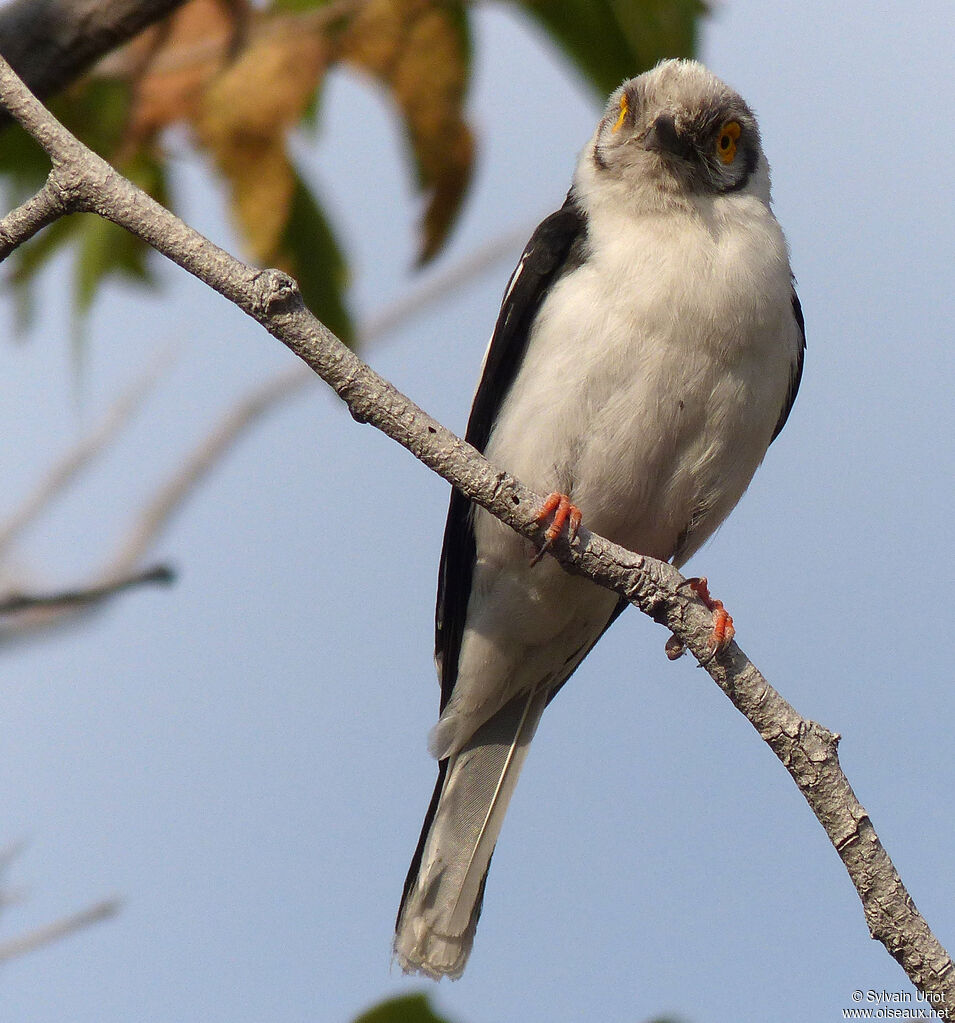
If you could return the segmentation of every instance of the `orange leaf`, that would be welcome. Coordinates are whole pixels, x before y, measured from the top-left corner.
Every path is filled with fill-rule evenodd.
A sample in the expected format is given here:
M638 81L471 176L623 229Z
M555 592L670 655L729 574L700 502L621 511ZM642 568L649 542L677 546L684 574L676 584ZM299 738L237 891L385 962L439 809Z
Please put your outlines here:
M370 0L359 9L339 39L341 57L373 75L389 89L402 112L417 169L419 187L429 197L423 220L419 261L427 261L441 248L463 198L471 176L475 142L462 114L467 85L469 61L465 18L460 6L445 0Z
M286 153L287 132L301 119L327 64L327 46L320 32L305 32L297 19L272 18L260 31L253 31L250 41L236 60L215 78L201 96L193 122L201 142L209 150L232 189L235 214L244 231L252 255L258 262L269 262L275 253L288 219L294 186L294 175Z
M144 32L122 52L121 62L111 62L107 69L135 82L135 97L127 135L132 142L148 138L169 125L192 117L205 87L226 61L231 43L239 29L236 19L236 8L214 0L191 0L167 21Z

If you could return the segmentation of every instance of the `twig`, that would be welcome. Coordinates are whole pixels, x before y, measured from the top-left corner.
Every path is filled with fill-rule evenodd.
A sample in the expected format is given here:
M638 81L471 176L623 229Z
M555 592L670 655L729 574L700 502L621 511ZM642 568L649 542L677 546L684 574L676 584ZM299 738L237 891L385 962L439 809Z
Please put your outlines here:
M157 361L115 402L95 429L62 457L47 474L30 497L0 527L0 556L2 556L20 533L38 517L51 500L58 496L107 444L114 439L122 427L139 408L169 361L169 353L163 353Z
M73 624L80 615L88 614L109 598L132 587L148 583L171 583L175 576L166 565L140 571L137 566L193 490L219 462L244 431L277 404L314 379L314 375L298 363L253 390L243 401L231 408L214 432L207 437L179 470L159 490L138 516L128 536L120 543L115 554L88 585L45 595L12 594L0 601L0 615L9 619L0 626L0 646L23 640L38 633ZM137 400L137 395L155 374L151 373L146 381L117 404L99 429L65 458L63 462L0 535L0 550L13 533L32 519L38 511L113 434Z
M75 208L97 213L128 229L241 308L314 369L345 400L354 418L379 428L481 506L533 541L542 542L542 530L534 515L542 499L440 425L369 368L309 313L293 280L277 270L254 270L215 246L132 185L70 135L27 91L0 59L0 99L46 149L65 193L75 196ZM678 588L683 577L671 566L627 551L583 529L574 544L556 543L551 552L568 570L580 573L621 594L676 635L764 738L788 770L839 853L860 896L871 933L899 961L914 984L946 1015L955 1002L955 969L950 958L921 917L839 766L836 734L802 717L774 690L734 642L722 656L710 657L707 645L712 623L708 612Z
M48 179L43 188L28 200L0 221L0 260L5 259L15 248L60 217L65 213L63 199L57 192L52 179Z
M0 944L0 964L4 963L76 932L93 924L107 919L115 915L121 907L123 901L115 898L99 902L75 914L62 918L19 937Z
M42 3L31 0L13 0L0 10L0 50L36 93L43 96L49 95L71 81L92 65L96 60L181 5L185 0L48 0Z
M77 588L44 595L10 594L0 600L0 616L4 616L39 610L60 612L81 609L100 602L130 588L149 584L170 585L175 579L175 574L169 566L158 565L125 577L115 578L110 582L86 588Z
M279 401L285 399L314 379L314 375L303 371L302 366L296 365L258 387L237 405L230 409L216 430L203 441L188 460L158 492L139 516L130 534L122 543L102 575L107 580L124 574L133 569L195 488L221 460L225 453L251 424L259 419Z

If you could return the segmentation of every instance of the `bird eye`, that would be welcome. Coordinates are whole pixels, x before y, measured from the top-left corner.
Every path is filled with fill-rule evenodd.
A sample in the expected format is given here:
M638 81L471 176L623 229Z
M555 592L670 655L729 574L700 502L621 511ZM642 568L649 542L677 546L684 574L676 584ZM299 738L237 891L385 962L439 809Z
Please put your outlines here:
M615 133L621 129L629 111L629 102L625 92L621 97L619 103L619 114L611 132Z
M718 137L716 149L717 155L724 164L730 165L735 158L737 150L737 144L741 134L741 125L736 121L728 121L722 127Z

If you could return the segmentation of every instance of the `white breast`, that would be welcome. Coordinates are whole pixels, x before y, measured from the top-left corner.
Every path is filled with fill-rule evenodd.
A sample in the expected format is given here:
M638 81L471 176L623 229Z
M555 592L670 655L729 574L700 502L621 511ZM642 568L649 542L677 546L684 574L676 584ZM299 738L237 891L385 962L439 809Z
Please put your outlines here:
M775 218L759 198L738 193L707 200L705 209L632 217L592 214L588 227L593 257L556 284L543 305L523 363L488 443L487 456L541 491L567 490L583 511L587 526L633 549L669 559L688 525L695 533L683 556L703 542L736 503L762 458L785 400L798 342L791 306L791 279L785 243Z
M784 239L767 206L757 197L738 194L709 200L706 210L654 217L590 216L593 257L554 286L542 306L522 365L499 414L486 449L489 458L541 493L562 490L581 508L586 526L632 550L681 563L711 534L740 498L765 452L784 403L799 342L791 306L791 281ZM454 748L518 691L560 681L602 632L617 602L616 595L564 570L549 557L531 567L532 546L481 509L475 510L476 559L454 693L433 736L435 753Z

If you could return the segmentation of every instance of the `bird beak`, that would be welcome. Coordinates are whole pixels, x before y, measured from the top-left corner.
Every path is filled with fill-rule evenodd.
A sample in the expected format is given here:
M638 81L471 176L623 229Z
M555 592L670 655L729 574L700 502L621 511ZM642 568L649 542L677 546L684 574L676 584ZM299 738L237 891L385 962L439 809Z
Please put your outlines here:
M689 156L692 148L689 140L678 133L672 115L662 115L657 117L644 136L643 145L646 150L670 155L685 159Z

